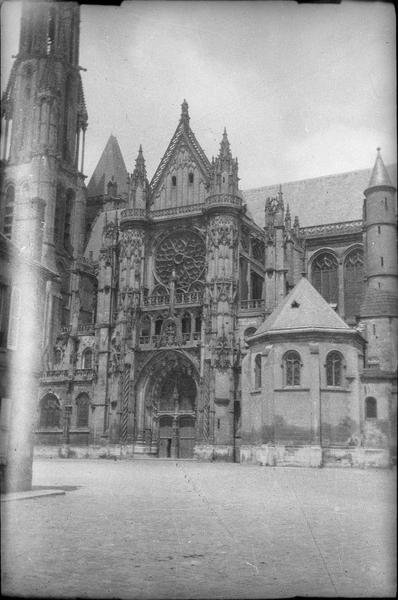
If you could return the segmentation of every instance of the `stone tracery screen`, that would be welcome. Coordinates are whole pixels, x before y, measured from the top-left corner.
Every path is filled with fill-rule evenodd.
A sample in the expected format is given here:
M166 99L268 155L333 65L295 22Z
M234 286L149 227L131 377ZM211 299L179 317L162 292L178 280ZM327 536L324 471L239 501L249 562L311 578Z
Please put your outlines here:
M176 279L176 287L187 290L190 284L200 279L203 273L205 264L205 244L201 237L193 231L179 231L169 235L158 245L155 256L155 270L158 277L162 283L168 285L174 270Z

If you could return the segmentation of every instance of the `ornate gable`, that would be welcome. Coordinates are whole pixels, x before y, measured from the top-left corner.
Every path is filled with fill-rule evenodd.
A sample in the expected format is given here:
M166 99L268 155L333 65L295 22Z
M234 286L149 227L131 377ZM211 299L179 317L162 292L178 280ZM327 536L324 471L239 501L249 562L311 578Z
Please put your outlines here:
M179 124L151 182L152 194L152 208L156 210L168 207L203 203L209 183L211 171L211 165L195 137L189 125L188 105L185 100L182 106L181 118Z

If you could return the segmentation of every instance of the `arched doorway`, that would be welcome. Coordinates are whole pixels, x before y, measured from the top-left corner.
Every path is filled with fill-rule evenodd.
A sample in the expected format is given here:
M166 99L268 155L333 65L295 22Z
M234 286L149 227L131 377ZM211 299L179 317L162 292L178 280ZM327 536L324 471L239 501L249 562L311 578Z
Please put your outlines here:
M196 385L192 375L181 365L177 365L175 369L161 375L159 385L155 387L155 394L153 399L158 412L159 420L158 453L159 457L178 458L193 458L195 439L195 423Z
M199 376L196 368L189 358L182 352L168 351L162 351L147 364L138 383L137 390L138 402L136 448L141 446L144 453L149 452L162 458L192 458L196 439L197 403L199 384Z

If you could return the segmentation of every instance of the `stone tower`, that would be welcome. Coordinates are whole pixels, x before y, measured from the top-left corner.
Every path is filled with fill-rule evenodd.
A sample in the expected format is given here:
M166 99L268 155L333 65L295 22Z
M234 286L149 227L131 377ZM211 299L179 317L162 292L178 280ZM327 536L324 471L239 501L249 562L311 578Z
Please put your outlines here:
M205 203L205 213L207 217L207 253L206 298L204 314L205 330L205 348L208 354L204 356L204 365L210 369L209 380L211 402L208 415L204 406L204 429L209 431L208 440L214 445L218 457L233 459L234 417L237 387L237 343L236 336L238 308L239 267L239 242L240 220L239 216L242 211L242 201L238 186L238 162L232 156L226 131L224 129L219 154L212 162L212 169L209 193Z
M24 4L22 10L19 51L14 63L2 104L3 132L2 161L3 169L3 233L43 265L59 275L59 282L48 291L48 302L54 307L51 329L68 325L71 311L70 270L74 260L83 253L85 200L83 168L84 150L84 136L87 124L87 118L78 63L79 39L79 5L68 2L37 2ZM47 337L52 338L51 331L46 331Z
M397 239L397 222L395 188L392 184L378 148L375 164L368 187L364 192L365 196L363 209L364 219L364 235L366 286L364 298L361 308L361 320L365 325L368 344L367 356L370 365L377 360L377 366L383 371L395 371L397 363L397 353L398 281L396 243Z

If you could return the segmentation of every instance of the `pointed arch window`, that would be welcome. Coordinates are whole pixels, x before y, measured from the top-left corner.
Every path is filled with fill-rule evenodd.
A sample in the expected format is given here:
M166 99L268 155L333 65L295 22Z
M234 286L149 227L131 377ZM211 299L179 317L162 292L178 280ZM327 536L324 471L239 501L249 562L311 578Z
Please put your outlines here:
M61 412L59 401L57 397L53 394L48 394L41 400L40 407L40 428L60 428Z
M172 181L172 186L175 187L176 187L177 183L177 179L175 175L173 175L171 179Z
M188 177L188 181L191 186L194 182L194 174L193 172L189 172Z
M144 316L141 323L141 337L148 338L148 341L151 331L151 322L149 317L148 316Z
M287 386L299 386L301 383L301 367L302 367L300 355L295 351L288 351L284 356L283 360L284 376L284 384Z
M312 284L328 303L333 303L337 304L338 300L338 262L336 257L333 253L325 252L317 256L312 265Z
M332 351L327 355L326 366L326 372L327 386L341 386L342 384L343 356L337 351Z
M87 428L89 425L89 409L90 403L88 395L86 393L82 393L77 397L76 402L76 428Z
M181 322L182 334L189 335L191 332L191 315L188 313L184 313Z
M93 367L93 354L92 350L88 348L83 352L82 359L82 368L85 369L92 369Z
M262 384L262 378L261 367L262 365L261 354L257 354L255 357L254 373L255 385L255 389L257 389L261 388Z
M8 185L5 196L4 209L3 233L7 238L11 239L12 234L13 218L14 214L15 196L15 189L13 185Z
M364 268L363 251L360 249L356 249L348 254L344 262L344 306L345 318L352 318L359 315L360 305L362 300L364 284Z
M163 319L161 317L157 317L155 321L155 335L157 336L161 335L163 323Z

